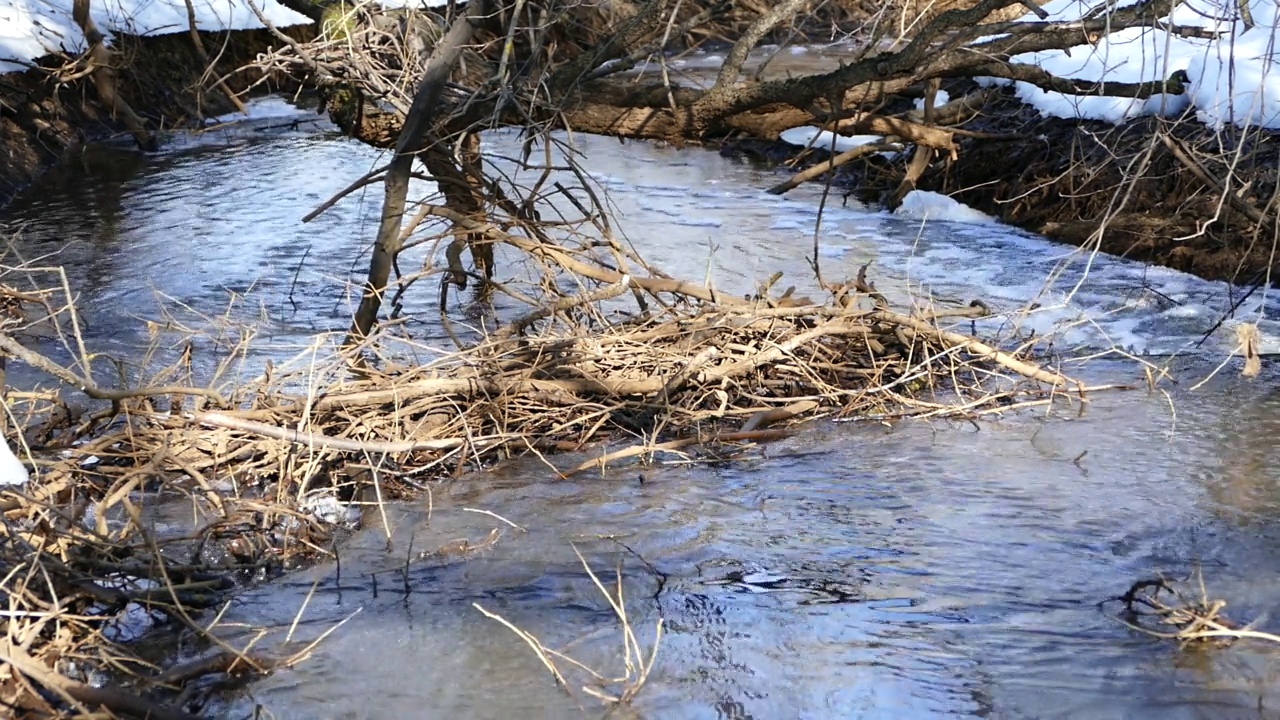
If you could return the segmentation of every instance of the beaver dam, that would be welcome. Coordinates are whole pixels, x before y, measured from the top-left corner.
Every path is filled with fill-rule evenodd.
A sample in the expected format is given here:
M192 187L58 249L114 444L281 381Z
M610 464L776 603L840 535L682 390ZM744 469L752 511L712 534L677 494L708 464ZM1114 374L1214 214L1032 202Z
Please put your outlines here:
M1032 347L994 345L963 332L969 321L990 316L983 304L892 306L865 274L823 283L824 295L808 299L772 281L746 299L654 269L609 234L598 213L572 217L577 202L590 206L587 194L561 185L559 241L539 240L531 227L474 226L486 241L521 253L534 275L492 288L526 305L448 354L423 346L392 323L345 349L304 353L245 382L238 371L253 340L223 328L221 337L182 335L176 325L158 330L154 362L121 387L97 378L115 373L82 344L75 305L47 268L10 267L5 280L11 320L1 341L4 353L61 381L62 388L14 395L14 416L33 443L65 450L60 458L40 462L30 488L7 491L4 560L12 606L11 636L25 639L8 651L17 673L6 684L6 702L35 711L103 705L117 712L175 713L131 695L86 684L83 668L112 669L141 688L178 685L191 678L159 674L107 640L118 615L140 605L195 633L233 587L330 554L337 531L395 499L417 497L434 482L514 456L540 454L562 477L608 470L667 453L728 459L788 434L788 426L817 417L975 417L1056 402L1071 405L1084 401L1088 388L1031 360ZM42 338L61 338L73 362L61 364L34 350ZM156 523L156 507L186 505L194 523ZM266 669L284 660L247 654L241 669ZM556 453L586 451L590 460L557 465ZM233 658L201 667L201 673L224 672ZM90 408L70 399L81 393L94 401ZM425 204L419 213L448 212Z
M478 228L494 243L496 293L458 292L447 269L448 224L427 225L405 251L388 317L365 343L340 349L351 317L344 302L334 311L355 230L377 225L377 206L335 205L321 237L296 218L348 183L336 170L379 163L378 154L335 134L265 138L255 129L155 160L122 179L114 150L97 175L44 187L13 219L24 223L13 247L24 257L59 256L62 269L10 266L7 282L20 289L10 324L13 411L37 458L31 487L6 497L15 534L6 560L38 609L20 620L41 622L59 602L65 614L30 628L49 683L63 680L129 693L147 707L221 713L225 689L273 671L260 702L287 715L323 702L355 712L378 681L381 716L409 713L425 700L484 716L476 697L438 697L461 673L487 698L493 676L513 681L522 691L501 705L519 713L598 701L582 685L617 699L636 686L604 684L557 660L573 695L562 696L535 652L471 604L503 617L544 644L621 678L617 620L573 553L575 545L612 594L613 566L622 559L630 625L650 666L656 612L666 618L654 665L635 701L706 708L716 691L785 716L785 674L769 685L772 700L749 699L770 667L791 668L794 651L874 653L892 668L934 652L896 637L903 626L973 648L993 677L1062 682L1034 633L1003 627L1011 616L1086 628L1069 641L1072 656L1128 665L1152 650L1097 614L1094 603L1186 558L1240 562L1244 576L1215 565L1207 582L1232 600L1229 617L1249 622L1267 598L1268 435L1279 414L1266 368L1254 384L1240 380L1238 359L1199 392L1190 392L1235 346L1234 327L1174 365L1168 355L1191 347L1217 322L1227 300L1215 286L1185 276L1096 257L1086 278L1063 268L1062 282L1038 296L1062 248L989 225L920 224L865 210L821 207L821 187L784 199L753 191L770 175L708 152L576 139L601 181L574 173L556 148L547 185L561 185L539 210L558 219L553 244L534 242L516 225ZM37 682L8 686L48 712L75 707ZM1174 373L1149 394L1141 365L1110 346L1115 342L1165 356L1149 358L1153 380ZM940 700L934 671L912 675L925 684L910 692L959 710L970 706L948 691ZM464 664L502 658L503 675L481 666L421 676L429 656ZM937 671L986 685L961 656ZM494 155L513 156L519 136L487 137ZM1078 614L1045 616L1071 587ZM542 165L505 175L522 184L543 177ZM687 678L714 674L705 691L682 692ZM1102 382L1136 381L1139 391L1100 392ZM107 397L91 402L79 389L91 379ZM751 632L717 641L725 621ZM616 212L608 218L593 209L589 190ZM1212 679L1236 688L1238 667ZM298 178L295 167L315 167L319 178ZM39 542L49 568L31 566ZM1234 648L1220 657L1229 666L1246 653Z
M1068 169L1028 157L1024 175L989 192L1009 126L959 127L1010 98L974 78L995 77L1097 96L1094 84L1032 73L1015 56L1075 46L1079 34L1153 28L1163 22L1150 3L1069 21L1010 21L1009 1L890 15L850 5L819 21L861 23L834 70L774 80L748 69L766 38L784 43L805 2L757 10L656 1L634 6L509 7L474 1L442 15L337 4L298 7L320 24L318 34L286 35L263 20L276 43L245 74L316 89L335 131L293 138L212 145L147 159L150 182L87 181L91 160L72 168L68 198L30 197L16 211L0 286L7 308L0 344L10 375L40 378L8 393L7 436L32 477L1 492L6 609L0 700L23 715L179 718L227 711L225 691L302 666L362 621L341 598L356 592L373 607L395 587L407 611L423 585L438 593L526 537L577 522L570 561L544 545L506 565L488 595L465 592L468 616L485 617L578 710L633 703L673 644L677 677L727 717L744 717L765 672L731 655L732 594L785 598L753 631L778 634L777 649L885 646L870 627L901 611L927 636L900 642L909 666L932 657L973 684L925 692L929 712L1034 707L1026 694L993 691L1027 656L956 662L950 633L968 622L992 632L964 648L1051 632L1058 614L1133 586L1123 606L1177 621L1182 641L1250 626L1208 596L1176 605L1131 583L1158 562L1270 557L1250 529L1275 511L1267 436L1276 414L1238 378L1267 378L1259 323L1230 316L1249 298L1086 255L1081 267L1038 250L1016 280L1046 288L1023 293L983 261L1025 237L989 226L967 234L926 224L862 234L824 223L853 221L822 191L813 214L735 235L711 214L742 215L767 202L717 169L697 182L727 184L726 197L691 201L697 183L626 181L651 199L644 233L629 231L611 189L656 149L627 146L606 167L581 152L580 133L681 143L776 138L795 127L879 133L881 141L835 155L863 195L895 206L914 190L941 187L988 211L1014 207L1090 247L1161 208L1209 247L1231 232L1269 241L1272 184L1213 180L1234 154L1187 155L1188 146L1234 136L1259 174L1271 139L1255 125L1216 135L1186 122L1142 142L1115 130L1130 155L1111 157L1105 143L1072 148ZM504 473L525 473L524 494L648 490L671 466L746 473L784 447L797 477L774 477L762 487L660 485L665 519L632 537L548 500L533 510L503 484ZM546 578L580 580L595 600L551 590L572 626L618 631L620 670L601 671L566 657L585 638L529 626L510 613L545 590ZM933 457L935 419L979 429L1017 418L1083 418L1099 404L1110 431L1090 441L1045 424L1017 439L1044 461L1028 466L989 434ZM1229 400L1219 414L1189 412L1195 457L1174 457L1176 363L1211 336L1188 373ZM727 36L729 50L708 83L672 83L667 52ZM244 614L248 596L312 577L285 616ZM232 298L226 313L165 292L178 275ZM702 226L707 245L652 262L648 247ZM1125 85L1138 98L1181 95L1189 77L1171 75ZM272 341L289 304L307 333L287 356ZM1038 660L1074 654L1070 632L1021 651ZM1093 313L1073 313L1098 275L1119 279ZM951 275L930 288L911 273L917 249ZM796 434L820 418L848 432L831 447ZM802 249L800 265L770 266L775 233ZM722 283L712 270L724 252L750 259L741 277ZM1144 359L1122 342L1161 332L1174 339ZM437 503L494 521L479 528L436 516ZM785 672L761 716L790 712ZM318 147L331 165L292 165L286 152ZM73 237L88 257L63 262L49 244ZM274 299L256 315L244 305L259 279ZM823 667L881 667L877 656L825 659ZM867 615L832 626L819 619L848 605ZM842 696L823 710L895 706ZM1174 209L1224 210L1203 227ZM884 427L917 434L897 445L869 433ZM960 157L982 157L989 174L965 174ZM422 709L388 691L388 714ZM806 453L841 453L836 464L804 465ZM162 297L153 310L135 295L148 284ZM524 568L550 568L533 583L514 583ZM1079 217L1044 210L1054 193ZM1109 636L1071 616L1076 636ZM779 634L797 617L809 623L797 639ZM308 233L327 251L310 266ZM500 504L467 503L452 493L477 493ZM1107 342L1073 342L1105 325ZM611 510L617 498L593 496L584 504ZM278 218L305 229L281 240ZM542 528L507 517L523 506ZM117 275L146 279L117 293ZM1270 263L1248 266L1264 287ZM1139 483L1110 475L1132 464ZM1233 704L1256 690L1233 683ZM831 255L831 231L851 244ZM1110 373L1078 372L1104 358ZM72 207L66 227L48 219ZM1072 123L1073 144L1091 127Z

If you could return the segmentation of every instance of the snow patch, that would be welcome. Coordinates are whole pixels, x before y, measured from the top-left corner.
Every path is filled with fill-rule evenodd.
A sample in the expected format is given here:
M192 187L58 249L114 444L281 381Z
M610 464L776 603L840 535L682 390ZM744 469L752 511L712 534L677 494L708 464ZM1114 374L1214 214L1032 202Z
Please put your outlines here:
M820 149L831 150L834 142L834 152L841 153L865 145L884 142L884 137L876 135L855 135L849 136L839 135L809 126L788 129L779 135L781 140L790 144L803 147L812 147ZM878 153L886 157L894 157L899 153L892 151Z
M25 466L13 452L6 439L0 438L0 486L12 487L24 485L29 481L29 475Z
M361 512L358 506L341 503L331 492L318 492L306 496L298 506L301 511L312 515L321 521L330 524L352 526L358 525L361 518Z
M60 52L81 54L87 47L83 34L72 18L73 0L0 0L0 73L25 71L36 58ZM188 32L189 24L185 0L92 0L90 13L97 27L109 40L115 33L146 36ZM198 29L208 31L259 29L263 27L246 0L191 0ZM267 19L278 27L311 23L310 19L272 0L254 0Z
M946 104L950 101L950 96L948 92L944 90L939 90L936 94L934 106L935 108L940 107ZM914 106L916 110L924 110L925 98L917 98L914 102Z
M1161 81L1180 70L1188 73L1189 92L1182 96L1159 94L1147 99L1115 96L1077 96L1047 91L1023 82L1014 83L1018 97L1045 115L1070 119L1089 119L1117 123L1143 115L1178 116L1194 105L1198 119L1212 127L1257 125L1280 130L1280 81L1275 54L1275 34L1280 22L1280 7L1272 0L1247 0L1254 24L1250 29L1242 22L1239 3L1226 0L1186 0L1163 19L1181 26L1198 27L1221 34L1217 39L1185 38L1154 28L1129 28L1100 39L1095 45L1083 44L1068 49L1028 53L1011 57L1012 62L1036 66L1054 75L1070 79L1132 83ZM1078 21L1093 10L1097 3L1078 0L1055 0L1045 5L1050 21L1067 22ZM1011 81L985 78L983 84L1009 85ZM1023 20L1038 20L1029 13Z
M994 218L967 206L945 195L927 191L913 190L906 195L895 213L900 216L925 220L983 224L996 222Z

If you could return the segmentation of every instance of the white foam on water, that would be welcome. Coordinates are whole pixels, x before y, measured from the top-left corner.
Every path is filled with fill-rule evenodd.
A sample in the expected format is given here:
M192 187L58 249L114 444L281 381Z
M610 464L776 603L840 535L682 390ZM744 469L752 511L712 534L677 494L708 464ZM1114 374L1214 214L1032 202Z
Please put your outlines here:
M879 289L900 301L921 296L962 303L978 298L1010 316L980 325L985 330L1010 330L1054 337L1055 347L1105 348L1115 346L1134 352L1158 354L1194 352L1223 354L1235 348L1235 323L1260 321L1264 353L1280 345L1280 326L1268 318L1280 315L1280 306L1269 297L1244 304L1199 350L1194 347L1231 306L1227 283L1208 281L1176 271L1101 254L1094 255L989 221L981 225L909 220L890 215L828 205L823 212L823 224L840 229L840 234L823 233L820 257L847 258L853 269L870 260L869 274ZM800 188L788 195L788 204L778 209L774 224L812 233L820 189Z
M306 111L278 96L268 96L260 98L256 98L247 103L245 113L235 112L213 118L208 121L214 123L225 123L252 120L268 119L301 116L309 116L313 114Z
M807 223L800 219L796 218L777 217L769 228L773 230L808 230L812 228L812 223Z

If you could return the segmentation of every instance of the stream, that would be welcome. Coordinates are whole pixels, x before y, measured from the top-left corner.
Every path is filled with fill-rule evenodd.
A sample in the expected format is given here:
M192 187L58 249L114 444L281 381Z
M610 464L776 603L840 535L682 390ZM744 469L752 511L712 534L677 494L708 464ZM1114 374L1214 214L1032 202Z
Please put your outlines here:
M779 269L800 294L815 294L806 258L815 250L826 278L851 277L864 263L881 291L898 300L912 297L959 305L979 297L1000 311L1041 304L1016 322L1019 333L1051 333L1068 371L1092 381L1142 383L1138 365L1105 352L1114 347L1172 364L1179 382L1167 391L1100 392L1080 415L1030 411L971 422L820 422L748 459L729 463L668 462L558 482L543 460L528 458L437 486L429 499L367 513L365 527L340 549L341 563L314 566L239 595L222 618L222 633L241 643L262 626L284 634L304 606L294 637L308 642L342 622L300 665L277 673L215 707L226 718L249 717L258 704L278 718L600 718L602 703L580 689L588 675L565 664L572 693L560 689L531 649L478 605L611 678L624 673L620 625L574 549L610 588L620 569L630 623L647 653L660 617L665 627L652 674L620 717L669 718L1001 717L1164 718L1280 718L1280 649L1261 643L1187 649L1122 628L1096 604L1161 571L1180 578L1200 568L1210 595L1227 600L1231 617L1275 631L1280 505L1274 436L1280 432L1280 375L1267 363L1260 379L1240 379L1238 358L1213 375L1234 345L1233 323L1277 314L1262 292L1202 344L1201 339L1230 304L1230 288L1172 271L1077 251L998 224L923 223L855 205L813 183L779 198L764 193L778 173L701 149L676 149L576 135L571 141L614 208L616 227L644 258L676 275L741 295ZM261 105L255 121L191 136L154 157L99 147L47 177L5 212L23 230L10 250L20 258L64 266L83 312L86 344L98 351L134 358L151 340L144 320L227 316L256 328L255 358L288 356L320 333L345 330L380 212L380 185L358 192L305 226L299 218L386 158L277 100ZM436 282L412 289L403 308L410 330L427 346L452 347L436 320ZM496 528L504 534L493 547L461 561L399 569L407 555L465 538L480 540ZM515 135L497 132L485 140L494 157L519 154ZM430 248L419 247L401 265L420 268ZM1012 332L1011 320L982 324L979 332ZM512 256L503 256L498 275L519 273ZM35 379L11 367L14 385ZM548 457L563 468L582 458Z

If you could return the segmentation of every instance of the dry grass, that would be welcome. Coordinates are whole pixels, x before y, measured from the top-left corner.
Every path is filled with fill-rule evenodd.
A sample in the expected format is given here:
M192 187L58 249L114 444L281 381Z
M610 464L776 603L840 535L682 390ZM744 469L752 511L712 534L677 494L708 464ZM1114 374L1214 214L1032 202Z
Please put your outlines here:
M503 617L486 609L477 603L472 605L488 618L498 621L518 636L535 654L552 675L560 687L572 695L574 685L566 678L575 671L583 673L588 679L579 686L582 692L599 700L608 706L628 705L645 685L657 661L664 625L661 617L655 624L653 639L646 650L640 642L629 615L623 589L623 578L621 567L617 568L613 589L607 588L575 545L575 553L599 593L608 603L618 621L621 643L622 670L611 674L591 667L574 659L564 652L547 647L533 634L518 627Z

